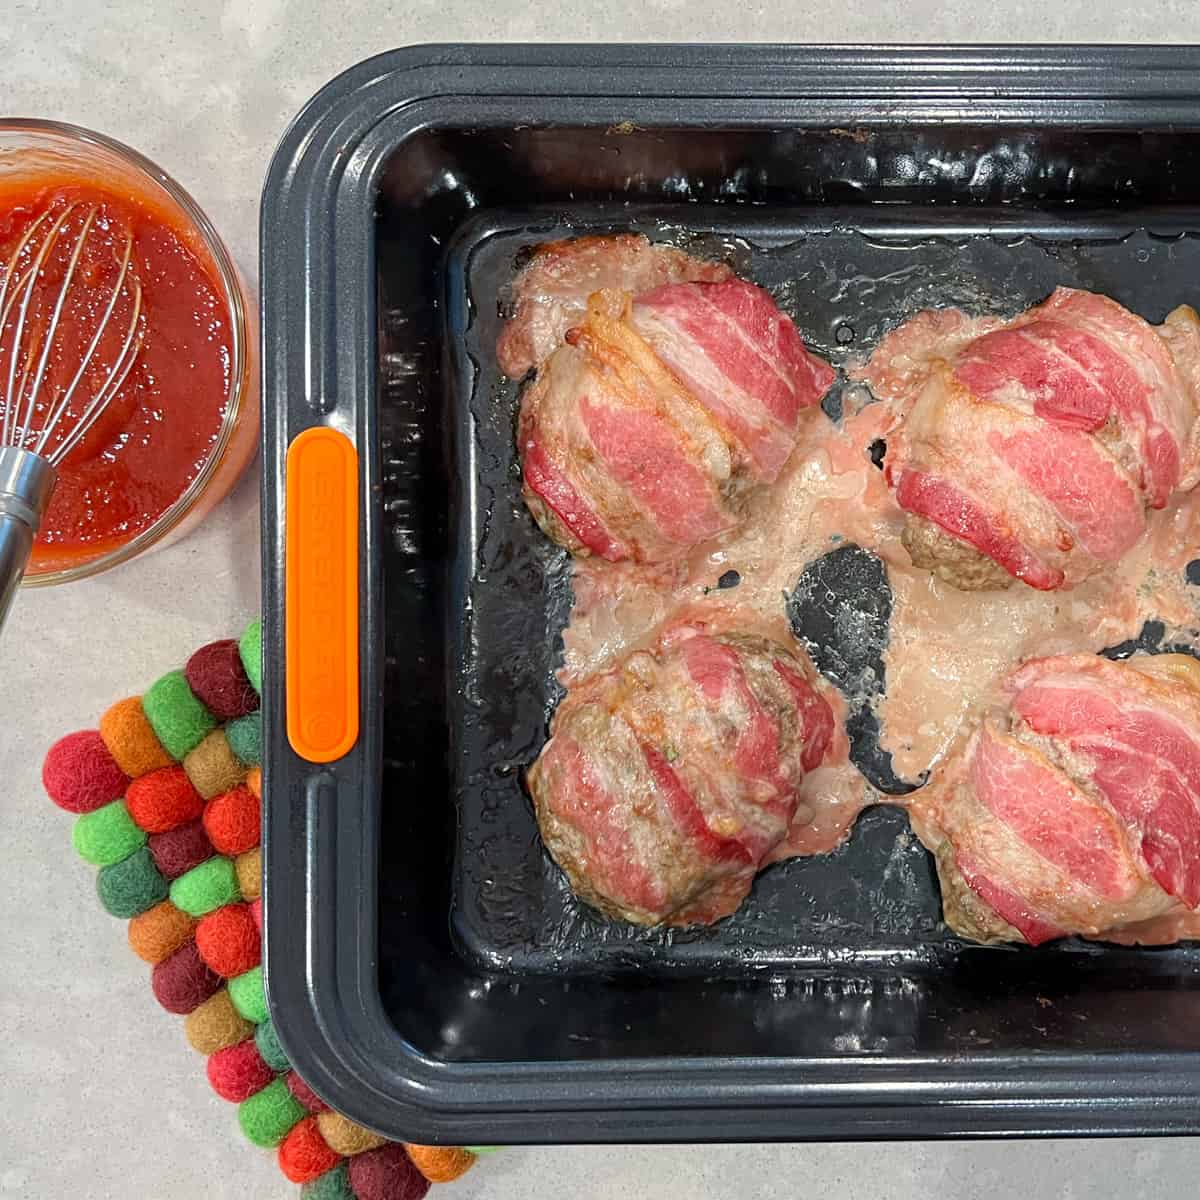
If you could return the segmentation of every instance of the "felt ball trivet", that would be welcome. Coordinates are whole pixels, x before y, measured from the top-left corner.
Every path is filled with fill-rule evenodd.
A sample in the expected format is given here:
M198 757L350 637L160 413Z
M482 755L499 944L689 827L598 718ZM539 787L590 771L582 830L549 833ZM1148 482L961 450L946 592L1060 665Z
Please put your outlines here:
M239 888L243 897L248 900L258 900L261 895L261 881L262 869L261 850L257 847L238 856L235 860L235 871Z
M257 966L229 981L228 987L230 996L239 1014L255 1025L261 1024L268 1016L261 966Z
M106 747L122 771L132 779L160 768L170 766L173 761L159 741L143 710L141 697L131 697L113 704L99 720L99 733Z
M185 676L193 693L218 720L229 721L243 717L259 708L259 697L242 664L239 646L235 640L229 639L209 644L195 652L189 660L185 669ZM252 645L248 644L249 653L256 653ZM260 637L257 654L262 652Z
M474 1155L464 1148L420 1145L405 1143L405 1149L409 1157L427 1179L432 1183L450 1182L466 1173L474 1163Z
M217 720L204 706L190 689L184 671L177 670L168 673L153 684L142 699L144 712L163 747L175 760L181 761L217 726Z
M239 639L239 654L244 669L255 693L261 694L262 656L262 623L257 621L250 624Z
M70 836L79 856L98 869L97 889L102 905L114 916L126 918L131 949L150 967L152 992L166 1010L181 1016L188 1043L207 1058L206 1072L214 1092L237 1107L237 1122L251 1143L275 1150L283 1176L299 1185L303 1200L422 1200L432 1185L458 1179L488 1147L438 1147L392 1143L328 1108L291 1067L267 1014L261 964L261 714L261 627L256 621L239 637L201 646L182 669L166 673L142 696L119 700L101 716L98 729L68 734L49 750L42 770L45 789L56 805L77 816Z
M242 1129L248 1139L261 1147L275 1147L281 1142L291 1128L306 1115L304 1108L291 1094L283 1077L275 1077L268 1085L241 1103L238 1110L238 1119Z
M235 856L251 851L260 844L260 799L239 781L239 785L211 798L204 812L204 827L212 844L220 854Z

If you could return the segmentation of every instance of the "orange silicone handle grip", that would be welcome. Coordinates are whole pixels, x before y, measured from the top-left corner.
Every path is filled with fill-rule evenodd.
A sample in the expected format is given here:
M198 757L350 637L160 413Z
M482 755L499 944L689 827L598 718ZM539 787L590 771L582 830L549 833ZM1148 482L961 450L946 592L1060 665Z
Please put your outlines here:
M288 740L297 754L314 763L328 763L345 755L357 741L359 727L358 598L358 462L356 449L345 434L320 426L300 433L288 447L286 466L285 591L286 720Z

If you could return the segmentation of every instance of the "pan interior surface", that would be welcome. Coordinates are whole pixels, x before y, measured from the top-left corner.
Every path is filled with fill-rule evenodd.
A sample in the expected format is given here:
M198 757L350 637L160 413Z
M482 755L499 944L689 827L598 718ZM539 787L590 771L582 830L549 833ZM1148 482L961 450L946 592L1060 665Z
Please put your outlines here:
M457 128L429 130L399 146L382 179L376 225L386 611L378 968L385 1011L407 1040L434 1060L547 1061L613 1057L903 1055L1193 1049L1186 1019L1200 975L1200 953L1191 946L1149 951L1064 942L1035 952L965 945L942 927L932 862L896 808L870 809L838 852L769 868L735 916L713 927L649 931L606 920L576 900L542 847L521 774L539 751L561 689L554 677L571 600L570 562L538 532L521 501L514 429L520 387L499 375L493 355L515 269L539 241L628 229L725 261L772 293L813 349L841 368L912 312L935 304L1009 316L1064 285L1103 292L1155 323L1193 293L1200 270L1199 152L1191 135L1077 128L1008 129L948 125L902 129ZM887 577L850 553L804 570L790 608L794 627L836 683L838 662L878 659L883 646L837 646L830 606L878 612ZM888 788L863 696L851 694L856 762ZM825 402L830 417L840 416L841 384Z

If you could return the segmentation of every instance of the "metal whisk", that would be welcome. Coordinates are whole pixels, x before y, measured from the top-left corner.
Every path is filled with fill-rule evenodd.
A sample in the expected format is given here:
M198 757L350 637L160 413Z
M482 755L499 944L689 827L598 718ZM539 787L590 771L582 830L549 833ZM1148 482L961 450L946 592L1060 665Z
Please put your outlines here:
M72 204L57 212L45 211L28 227L5 264L0 282L0 386L3 404L0 426L0 627L7 615L57 478L56 469L95 424L121 388L141 348L142 288L132 265L133 237L126 230L123 249L112 246L98 206ZM92 283L93 259L112 253L116 274L98 287Z

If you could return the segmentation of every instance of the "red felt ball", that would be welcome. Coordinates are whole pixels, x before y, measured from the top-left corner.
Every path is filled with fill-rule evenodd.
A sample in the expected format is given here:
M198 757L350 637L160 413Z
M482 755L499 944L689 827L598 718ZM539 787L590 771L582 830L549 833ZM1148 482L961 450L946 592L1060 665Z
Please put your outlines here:
M263 920L263 911L262 898L258 896L250 905L251 914L261 935Z
M160 873L168 880L173 880L206 861L216 853L205 831L201 819L195 819L170 831L153 835L148 838L148 846Z
M212 971L225 978L234 978L254 968L261 962L261 935L248 906L244 904L229 904L203 917L197 926L195 937L200 956Z
M185 668L185 678L193 693L219 720L226 721L238 718L258 709L260 701L243 668L237 642L233 640L223 640L204 646L192 655Z
M204 825L212 844L222 854L235 855L247 852L260 842L260 801L246 786L239 786L210 800L204 811Z
M321 1135L314 1117L309 1116L296 1124L288 1133L279 1147L278 1160L281 1171L292 1182L302 1184L315 1179L332 1169L341 1161L341 1156L331 1149Z
M129 781L108 750L98 730L84 730L64 736L49 749L43 764L42 778L44 789L55 804L72 813L81 814L93 811L123 796Z
M297 1100L312 1114L328 1111L329 1106L325 1104L300 1077L294 1070L288 1073L286 1080L287 1086L293 1097Z
M203 962L194 941L189 941L170 956L155 966L152 972L152 989L157 1000L169 1012L181 1015L190 1013L219 990L223 980Z
M207 1059L206 1070L210 1084L219 1096L232 1103L241 1103L261 1090L275 1078L275 1074L262 1058L257 1048L254 1037L250 1037L233 1045L216 1051Z
M159 769L130 782L126 791L126 807L133 820L143 829L152 834L169 832L199 817L204 810L204 801L181 766L172 766Z
M349 1160L348 1171L352 1189L358 1200L422 1200L429 1190L430 1184L409 1158L401 1144L389 1143L378 1148L353 1157Z

